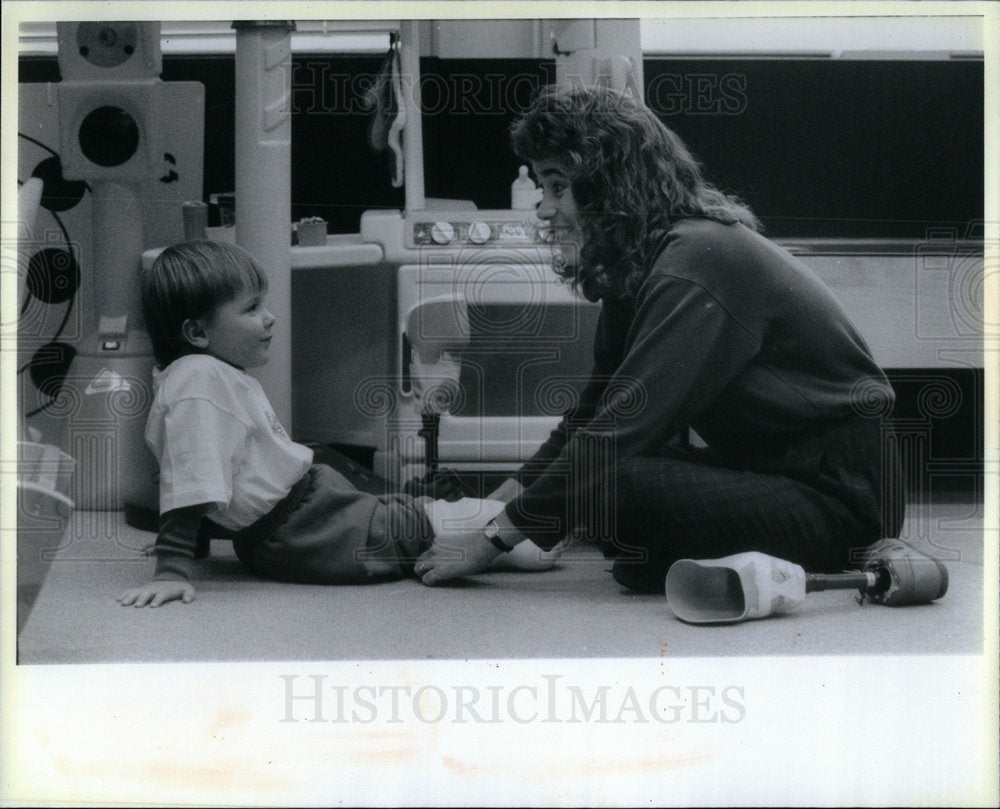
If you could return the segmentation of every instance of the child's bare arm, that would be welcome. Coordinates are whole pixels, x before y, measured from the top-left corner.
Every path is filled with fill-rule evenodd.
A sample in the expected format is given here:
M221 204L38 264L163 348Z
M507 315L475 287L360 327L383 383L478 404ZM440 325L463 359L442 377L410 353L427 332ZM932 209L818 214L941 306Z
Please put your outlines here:
M180 600L184 603L189 603L195 598L195 590L190 581L192 562L198 552L198 537L202 519L212 508L209 503L172 510L160 516L160 528L155 545L156 569L153 580L145 585L127 590L116 599L121 606L155 607L173 600Z

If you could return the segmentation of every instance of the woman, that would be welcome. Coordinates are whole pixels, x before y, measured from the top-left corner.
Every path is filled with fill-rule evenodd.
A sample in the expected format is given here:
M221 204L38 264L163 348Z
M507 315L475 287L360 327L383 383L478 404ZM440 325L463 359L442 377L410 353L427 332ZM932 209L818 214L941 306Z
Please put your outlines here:
M630 589L663 593L666 570L678 558L714 558L753 549L796 562L811 571L839 571L856 559L856 552L881 537L898 535L902 507L884 419L895 399L890 385L837 300L806 266L758 233L760 223L746 206L712 186L679 138L633 98L609 90L548 88L512 127L513 150L531 164L545 191L537 215L550 224L565 259L555 270L589 300L601 302L592 376L578 402L533 458L492 496L508 501L505 510L484 529L430 548L415 568L426 585L485 569L501 552L528 537L544 550L568 535L591 539L614 559L613 576ZM692 429L701 441L686 441Z

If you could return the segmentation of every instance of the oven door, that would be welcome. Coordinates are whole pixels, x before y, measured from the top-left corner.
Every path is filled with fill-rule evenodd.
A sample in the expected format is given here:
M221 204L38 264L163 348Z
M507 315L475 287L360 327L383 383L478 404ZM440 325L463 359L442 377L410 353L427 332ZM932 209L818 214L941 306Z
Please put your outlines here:
M441 467L467 471L507 473L516 469L540 447L587 382L592 368L592 346L600 306L585 301L552 272L548 262L539 261L539 253L483 252L467 260L401 266L398 278L400 372L394 444L403 476L424 473L426 442L413 437L421 424L420 404L413 394L412 380L407 378L409 342L405 333L408 315L419 302L453 295L465 301L469 329L468 342L460 352L459 386L450 409L440 417L437 441L437 459Z

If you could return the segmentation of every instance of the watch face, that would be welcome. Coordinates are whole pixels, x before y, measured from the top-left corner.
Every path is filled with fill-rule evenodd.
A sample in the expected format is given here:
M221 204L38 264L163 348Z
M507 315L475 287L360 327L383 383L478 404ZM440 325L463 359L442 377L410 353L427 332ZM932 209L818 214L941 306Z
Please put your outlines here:
M489 539L495 539L499 534L499 529L495 520L489 521L484 528L485 536Z

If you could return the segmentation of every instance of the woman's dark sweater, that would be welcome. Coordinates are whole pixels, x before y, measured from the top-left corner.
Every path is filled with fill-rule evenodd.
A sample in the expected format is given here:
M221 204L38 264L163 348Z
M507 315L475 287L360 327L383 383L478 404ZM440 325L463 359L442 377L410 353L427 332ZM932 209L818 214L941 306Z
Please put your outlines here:
M844 499L848 508L876 509L878 481L851 481L851 469L821 471L824 433L852 418L886 415L894 402L893 390L837 299L812 271L785 250L742 225L727 225L701 217L677 220L662 240L662 249L634 299L603 302L595 340L593 373L577 404L517 476L526 489L505 510L515 526L543 547L550 547L575 526L569 488L587 489L587 475L606 474L608 465L594 459L599 447L613 446L614 457L652 456L681 431L692 427L725 466L796 477Z

